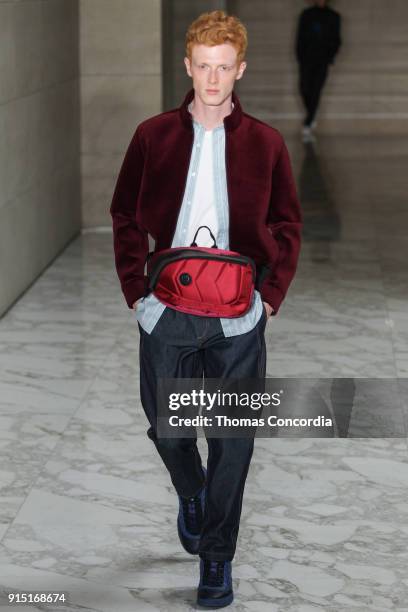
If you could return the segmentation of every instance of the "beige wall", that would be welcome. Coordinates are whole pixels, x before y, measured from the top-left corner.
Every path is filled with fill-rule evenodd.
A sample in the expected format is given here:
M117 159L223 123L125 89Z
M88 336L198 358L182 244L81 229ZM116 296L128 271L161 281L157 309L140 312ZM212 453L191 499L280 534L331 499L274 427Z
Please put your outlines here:
M81 127L82 216L83 227L112 226L109 210L115 183L125 151L138 124L144 119L160 112L162 107L161 70L161 1L156 0L80 0Z
M330 71L319 113L319 129L326 132L371 133L400 133L408 130L408 38L406 34L408 19L408 2L404 0L361 0L354 2L347 0L335 0L330 4L342 14L342 32L343 44L335 63ZM286 0L229 0L229 10L240 16L247 26L249 34L248 68L238 90L247 111L288 130L293 129L303 115L302 107L297 90L297 68L293 49L297 19L300 12L307 4L301 0L290 2Z
M29 2L0 2L0 272L0 314L4 313L80 229L79 170L78 155L79 143L78 18L77 0L33 0Z

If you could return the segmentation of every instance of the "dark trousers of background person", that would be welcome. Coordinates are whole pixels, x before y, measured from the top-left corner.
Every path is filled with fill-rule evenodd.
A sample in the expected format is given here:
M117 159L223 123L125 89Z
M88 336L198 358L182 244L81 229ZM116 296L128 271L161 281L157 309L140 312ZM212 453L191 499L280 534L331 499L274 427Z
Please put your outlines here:
M299 87L301 96L307 113L304 122L304 126L310 126L314 119L319 103L322 88L327 78L329 65L327 62L315 62L308 61L299 63Z
M267 318L265 308L260 319L254 329L246 333L225 338L219 319L186 314L167 307L150 334L146 333L139 324L140 338L140 388L142 405L150 424L147 434L154 444L169 472L171 480L178 494L187 498L194 495L203 487L202 461L197 446L197 438L161 438L157 436L157 381L161 378L199 378L203 377L214 378L249 378L264 379L266 368L266 351L264 333ZM208 438L207 489L204 522L200 543L199 556L204 559L217 560L232 560L235 554L245 483L254 447L254 438Z

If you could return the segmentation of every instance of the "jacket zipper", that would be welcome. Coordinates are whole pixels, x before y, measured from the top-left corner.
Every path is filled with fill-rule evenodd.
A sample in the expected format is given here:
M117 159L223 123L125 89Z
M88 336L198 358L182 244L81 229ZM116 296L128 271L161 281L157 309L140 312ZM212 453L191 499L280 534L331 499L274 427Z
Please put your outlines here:
M231 215L230 204L231 200L230 198L229 177L228 150L229 145L228 140L229 140L228 135L229 133L225 126L224 128L225 132L225 168L227 192L228 219L228 248L231 248L230 236L231 220Z

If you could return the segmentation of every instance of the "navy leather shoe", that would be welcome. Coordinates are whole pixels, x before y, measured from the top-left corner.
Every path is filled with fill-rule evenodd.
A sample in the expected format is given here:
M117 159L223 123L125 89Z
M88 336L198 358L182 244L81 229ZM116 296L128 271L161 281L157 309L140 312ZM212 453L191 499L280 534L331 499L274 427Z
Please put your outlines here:
M206 486L206 482L201 491L195 496L188 498L179 496L179 510L177 522L178 532L181 544L186 551L191 554L198 554L200 540L204 517ZM204 475L206 479L207 472L203 466Z
M231 570L231 561L213 561L200 559L200 581L197 593L197 604L204 607L211 608L217 608L224 607L232 603L233 599L233 592Z

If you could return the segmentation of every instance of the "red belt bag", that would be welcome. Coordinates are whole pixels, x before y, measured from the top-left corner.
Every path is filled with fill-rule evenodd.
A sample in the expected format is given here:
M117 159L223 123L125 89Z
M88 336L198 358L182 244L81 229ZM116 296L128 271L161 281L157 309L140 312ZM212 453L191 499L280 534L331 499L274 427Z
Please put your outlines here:
M185 313L203 316L232 318L244 315L250 308L255 287L256 267L253 259L233 251L218 249L214 236L208 226L199 226L190 247L171 248L147 255L147 273L149 280L149 288L160 301L167 306ZM214 242L212 247L198 247L195 242L198 232L203 227L208 229Z

